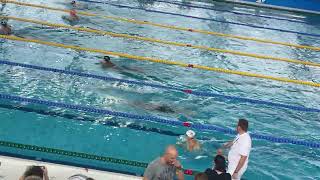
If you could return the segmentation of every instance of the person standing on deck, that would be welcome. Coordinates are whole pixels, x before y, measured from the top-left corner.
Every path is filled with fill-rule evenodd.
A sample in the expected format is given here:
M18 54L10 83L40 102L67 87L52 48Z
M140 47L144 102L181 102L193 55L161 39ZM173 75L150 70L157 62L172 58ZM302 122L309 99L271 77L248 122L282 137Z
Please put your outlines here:
M247 132L248 128L248 121L244 119L239 119L238 124L236 129L237 129L238 134L233 141L228 142L223 145L224 148L230 148L230 150L228 156L228 171L226 171L232 175L232 180L240 180L242 176L245 172L248 166L248 161L252 145L252 141L250 136Z

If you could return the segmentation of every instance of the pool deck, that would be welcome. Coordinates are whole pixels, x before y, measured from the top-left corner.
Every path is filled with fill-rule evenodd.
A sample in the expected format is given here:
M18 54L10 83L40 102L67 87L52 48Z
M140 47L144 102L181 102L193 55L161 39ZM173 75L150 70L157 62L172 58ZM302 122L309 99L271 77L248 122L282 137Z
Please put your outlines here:
M0 156L0 163L1 161L0 170L0 180L18 180L25 170L27 166L34 165L39 166L43 166L47 167L48 171L49 179L52 180L67 180L71 176L77 174L82 174L95 179L96 180L104 180L108 179L117 180L141 180L142 177L126 175L122 174L108 172L82 168L55 164L42 162L40 161L35 161L16 158L9 157L5 156Z

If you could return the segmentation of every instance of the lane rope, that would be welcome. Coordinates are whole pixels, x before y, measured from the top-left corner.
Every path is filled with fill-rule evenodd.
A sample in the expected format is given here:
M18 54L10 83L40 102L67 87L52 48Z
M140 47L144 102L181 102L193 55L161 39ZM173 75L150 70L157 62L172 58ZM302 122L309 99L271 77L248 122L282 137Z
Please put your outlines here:
M119 121L111 120L113 121L98 121L96 116L94 117L78 115L76 115L68 113L64 113L57 111L38 109L19 105L7 104L0 104L0 109L6 109L24 112L27 113L34 113L39 115L48 116L56 118L58 117L70 120L85 122L97 123L104 126L112 127L123 128L123 122ZM160 134L168 136L178 137L179 136L184 135L184 133L180 133L153 127L149 127L145 126L140 123L130 123L125 125L125 128L129 128L129 129L147 132L151 132ZM210 140L213 138L210 138L202 136L197 136L197 139L204 140ZM222 140L218 140L216 142L220 141Z
M142 87L146 86L158 89L163 89L165 90L181 92L196 96L203 97L212 97L216 100L226 102L231 102L229 101L238 102L243 102L258 105L265 105L273 107L277 107L289 109L297 111L310 112L315 112L320 113L320 109L313 108L309 108L302 106L297 106L267 101L260 100L241 97L224 95L222 94L213 93L193 90L189 89L188 90L180 87L174 86L169 86L151 83L146 82L142 81L136 81L116 78L108 76L99 76L99 75L83 73L74 71L70 71L59 69L45 67L33 65L18 63L8 61L0 60L0 64L12 66L25 68L44 71L49 72L58 73L67 75L83 77L101 80L115 82L119 82L133 85L137 85Z
M139 7L133 7L131 6L114 4L109 2L104 2L89 0L78 0L83 2L92 3L103 4L120 8L132 9L137 10L143 10L143 11L155 13L162 14L177 16L189 18L203 20L216 22L230 24L242 26L249 27L257 29L269 30L282 32L284 33L288 33L306 36L315 37L320 37L320 34L309 33L305 33L291 30L287 30L275 28L261 26L250 24L242 23L227 21L220 20L195 16L188 15L176 13L160 11L156 10L152 10Z
M130 59L134 59L142 61L147 61L151 62L177 66L191 68L204 70L223 73L243 76L252 77L271 80L289 83L291 83L303 85L316 87L320 87L320 83L313 82L309 81L297 80L279 77L275 77L266 75L258 74L247 72L232 70L225 69L212 67L199 65L195 64L188 64L176 61L173 61L148 57L139 56L122 53L116 52L114 52L98 49L81 47L77 46L68 45L57 43L33 39L19 38L21 37L12 36L0 35L0 38L17 41L25 42L34 43L51 46L64 48L69 49L91 52L117 56Z
M190 2L186 3L182 3L178 1L175 1L153 0L155 2L160 2L175 5L187 7L198 9L202 9L211 10L219 12L223 12L230 13L242 16L249 16L261 18L278 20L282 21L286 21L290 22L306 24L312 24L314 23L309 23L302 20L298 20L294 19L283 18L272 16L270 16L258 14L249 13L239 12L228 10L223 10L215 8L213 7L215 6L207 6L195 4Z
M38 24L45 25L51 27L58 27L63 28L92 33L103 35L106 35L114 37L131 39L144 41L169 45L183 47L198 49L203 50L230 54L248 57L251 57L259 59L268 60L278 61L290 63L307 65L316 67L320 67L319 63L305 61L293 59L277 57L269 56L265 55L248 53L244 52L215 48L205 46L182 43L176 42L157 39L140 36L135 36L124 34L110 32L106 31L98 30L90 28L80 27L71 26L62 24L52 23L41 21L31 19L21 18L9 16L0 16L0 20L2 18L12 19L13 20Z
M223 37L235 39L239 39L248 41L252 41L260 43L264 43L278 45L286 46L296 48L308 49L318 51L320 51L320 47L315 47L311 46L294 44L290 43L273 41L272 40L260 39L251 37L234 35L221 33L217 32L202 30L194 29L190 28L180 27L169 25L155 23L153 22L137 20L111 16L107 16L96 14L81 11L77 11L78 14L85 16L94 17L98 17L111 20L124 22L133 23L141 25L148 25L163 28L175 30L179 31L183 31L208 35L218 36ZM0 0L2 2L10 3L22 6L26 6L30 7L47 9L49 10L63 12L68 13L71 11L69 10L63 9L50 7L42 5L38 5L34 4L18 2L9 0Z
M80 111L112 116L133 119L137 120L139 122L152 122L157 123L164 124L177 127L184 127L196 129L201 132L206 131L210 132L211 131L219 132L228 135L234 135L237 133L232 129L223 127L210 124L211 125L202 124L198 123L184 122L178 120L170 119L166 119L159 117L144 115L140 115L123 112L111 111L112 110L101 109L85 106L75 105L63 103L37 99L33 98L28 98L11 95L5 94L0 93L0 99L14 101L16 102L29 103L48 106L52 107L56 107ZM269 142L288 144L299 145L312 148L320 148L320 142L315 142L302 140L298 140L291 138L287 138L258 134L250 131L250 136L255 139L264 140L271 141Z

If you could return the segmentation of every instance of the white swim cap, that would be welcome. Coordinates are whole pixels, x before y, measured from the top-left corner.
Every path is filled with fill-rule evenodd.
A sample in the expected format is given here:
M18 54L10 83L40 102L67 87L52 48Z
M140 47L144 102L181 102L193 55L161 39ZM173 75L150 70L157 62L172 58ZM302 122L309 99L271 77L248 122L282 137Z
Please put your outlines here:
M196 134L193 130L188 130L186 133L186 134L189 138L193 138Z

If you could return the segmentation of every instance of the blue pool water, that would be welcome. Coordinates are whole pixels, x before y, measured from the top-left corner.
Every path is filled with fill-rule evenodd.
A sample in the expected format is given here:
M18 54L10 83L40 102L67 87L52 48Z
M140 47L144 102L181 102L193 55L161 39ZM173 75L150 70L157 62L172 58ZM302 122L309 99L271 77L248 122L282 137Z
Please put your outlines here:
M217 125L234 129L238 118L247 118L250 122L250 131L263 134L319 142L320 117L318 112L303 112L269 106L227 101L219 101L215 98L201 97L158 89L59 74L1 65L0 93L100 108L143 115L149 115ZM133 80L141 80L157 84L177 86L184 88L308 107L320 109L320 94L319 88L260 79L171 66L116 57L111 59L121 70L104 70L97 63L103 55L16 41L1 40L0 59L16 62ZM16 103L1 99L0 110L0 140L55 148L139 161L148 162L160 155L164 147L177 141L178 137L129 128L133 120L124 118L118 118L24 103ZM212 52L189 48L171 46L99 35L63 29L56 29L34 24L9 20L16 34L21 36L48 41L144 56L160 58L215 67L316 82L320 83L320 68L301 65ZM79 25L112 32L143 36L166 40L287 58L297 59L320 63L320 52L314 51L206 35L114 21L95 17L83 17ZM249 166L244 179L320 179L320 150L302 146L272 143L268 141L254 140ZM301 23L249 16L238 16L234 14L185 7L151 1L131 1L119 0L112 3L195 16L315 34L320 34L320 25L315 16L240 6L221 3L209 4L219 9L292 19L307 23ZM80 2L86 6L84 10L99 14L144 20L160 23L224 33L320 47L320 38L222 23L154 13L99 4ZM187 153L180 149L180 159L185 168L201 170L211 166L212 158L219 144L216 140L228 140L234 137L214 132L210 133L196 132L211 139L202 141L205 151L198 154ZM2 13L7 15L56 23L65 23L62 19L63 13L8 4ZM15 150L0 147L1 151L35 156L52 159L81 163L88 165L128 171L134 173L142 173L143 169L76 159L31 152ZM53 7L68 8L66 1L58 0L31 0L23 2L48 5ZM186 129L144 122L143 126L154 127L183 134ZM161 104L171 106L176 113L160 113L149 108ZM117 121L121 127L103 126L100 121ZM88 118L97 122L85 122L76 120L65 114L83 118ZM13 107L26 107L30 110L24 110ZM51 116L55 112L62 116Z

